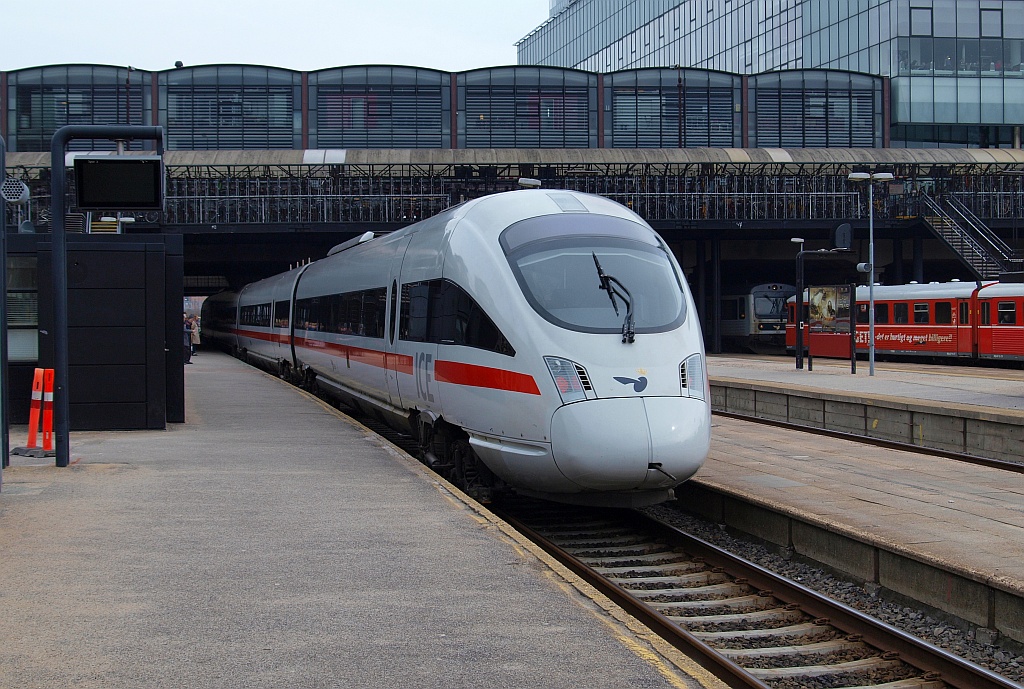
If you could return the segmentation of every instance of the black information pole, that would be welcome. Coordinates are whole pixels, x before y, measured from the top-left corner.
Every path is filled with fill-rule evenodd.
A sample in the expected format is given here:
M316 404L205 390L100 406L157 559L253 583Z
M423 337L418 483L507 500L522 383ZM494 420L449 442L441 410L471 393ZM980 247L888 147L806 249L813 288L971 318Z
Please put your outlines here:
M7 243L6 198L0 193L0 454L0 489L2 489L2 468L9 464L9 412L8 408L9 394L7 303ZM6 178L6 142L0 135L0 185Z
M51 217L53 294L54 382L54 426L56 467L69 466L69 408L68 369L69 355L67 304L67 266L65 220L65 178L66 174L65 151L68 142L75 139L140 140L157 140L157 154L163 154L163 128L157 126L101 125L67 125L56 131L51 142Z

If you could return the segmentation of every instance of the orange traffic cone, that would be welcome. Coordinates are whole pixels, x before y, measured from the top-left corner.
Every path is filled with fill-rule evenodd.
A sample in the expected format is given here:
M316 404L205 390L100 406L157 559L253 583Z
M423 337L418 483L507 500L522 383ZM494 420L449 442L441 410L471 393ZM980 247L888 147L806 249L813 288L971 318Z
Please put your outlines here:
M26 446L12 449L10 454L33 457L54 457L52 426L53 418L53 394L54 370L37 368L34 372L27 439ZM43 448L38 447L37 438L41 413L43 422Z

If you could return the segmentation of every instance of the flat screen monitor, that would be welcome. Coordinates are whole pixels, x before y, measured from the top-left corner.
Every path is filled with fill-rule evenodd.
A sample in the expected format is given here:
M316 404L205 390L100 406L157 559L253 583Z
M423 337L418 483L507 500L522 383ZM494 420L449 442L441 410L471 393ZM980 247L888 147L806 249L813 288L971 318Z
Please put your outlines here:
M81 156L74 159L77 205L79 210L90 211L157 210L162 209L163 164L160 156Z

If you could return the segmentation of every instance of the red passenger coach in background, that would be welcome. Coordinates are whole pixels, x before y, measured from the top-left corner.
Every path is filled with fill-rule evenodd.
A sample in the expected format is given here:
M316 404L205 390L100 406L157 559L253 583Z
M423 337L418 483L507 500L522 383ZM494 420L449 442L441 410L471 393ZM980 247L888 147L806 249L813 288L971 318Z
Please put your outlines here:
M881 355L944 358L973 361L991 360L1010 361L1024 361L1024 283L989 282L972 283L958 282L877 286L874 290L875 311L876 353ZM867 354L869 346L868 323L868 286L858 286L857 291L857 352ZM788 301L787 351L795 352L795 298Z

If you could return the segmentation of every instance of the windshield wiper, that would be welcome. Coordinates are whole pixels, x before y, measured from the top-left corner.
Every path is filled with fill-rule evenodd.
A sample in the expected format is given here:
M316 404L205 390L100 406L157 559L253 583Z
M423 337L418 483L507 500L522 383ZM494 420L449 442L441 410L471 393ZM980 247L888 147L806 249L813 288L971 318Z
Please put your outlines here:
M615 296L623 300L626 306L626 314L622 329L622 343L631 343L635 342L635 325L633 315L631 294L627 288L615 277L605 274L595 252L592 253L600 282L599 288L607 292L616 315L620 314Z

